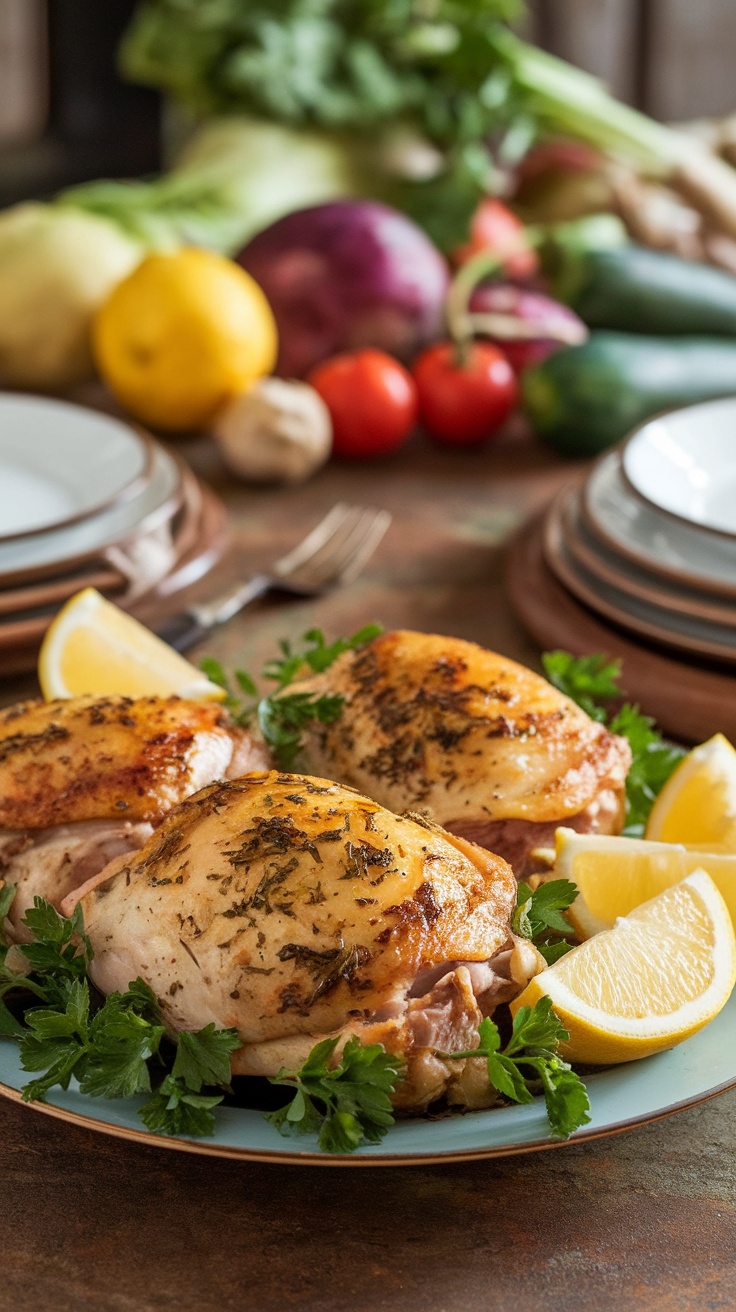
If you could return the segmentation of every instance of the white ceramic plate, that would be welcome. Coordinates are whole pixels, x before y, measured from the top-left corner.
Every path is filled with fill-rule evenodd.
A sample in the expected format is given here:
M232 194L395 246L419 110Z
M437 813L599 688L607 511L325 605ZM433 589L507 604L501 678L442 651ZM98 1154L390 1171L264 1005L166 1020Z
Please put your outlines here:
M17 394L0 394L0 541L67 526L134 495L146 477L151 458L149 442L135 430L119 420L67 402Z
M685 521L736 539L736 397L707 402L670 412L646 422L628 440L622 452L623 472L635 491L654 506Z
M736 596L736 542L680 521L648 504L631 491L623 477L619 452L613 452L606 456L595 466L583 490L582 510L584 519L591 532L602 539L615 551L649 569L684 585L723 595Z
M550 1137L543 1101L539 1098L527 1105L505 1107L435 1120L417 1119L399 1121L380 1144L365 1146L352 1155L320 1154L314 1135L285 1140L258 1111L225 1106L216 1110L217 1130L211 1139L172 1138L148 1133L136 1113L144 1097L110 1101L86 1097L72 1084L68 1090L52 1089L47 1104L28 1103L29 1111L42 1111L88 1128L160 1147L247 1160L271 1161L275 1163L338 1166L407 1165L500 1156L562 1146ZM732 1041L736 1019L736 993L712 1024L678 1047L645 1060L601 1070L586 1079L592 1110L592 1122L566 1142L575 1144L619 1132L681 1110L736 1087L736 1049ZM0 1041L0 1094L18 1100L20 1089L31 1077L20 1069L16 1043L5 1040Z
M68 526L0 542L0 586L6 587L38 576L63 572L71 565L100 553L107 547L144 531L149 532L172 516L182 497L180 470L174 458L160 446L154 443L150 477L137 495Z

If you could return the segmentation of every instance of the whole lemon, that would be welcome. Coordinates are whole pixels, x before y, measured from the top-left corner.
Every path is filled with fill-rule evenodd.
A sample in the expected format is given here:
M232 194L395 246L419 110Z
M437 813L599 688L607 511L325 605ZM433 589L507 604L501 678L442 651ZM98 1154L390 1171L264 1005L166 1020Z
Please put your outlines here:
M277 354L277 332L274 318L262 289L244 270L226 258L201 249L187 248L175 252L150 255L116 287L96 316L93 328L93 349L99 373L119 401L140 421L162 430L183 431L207 425L221 405L273 369Z

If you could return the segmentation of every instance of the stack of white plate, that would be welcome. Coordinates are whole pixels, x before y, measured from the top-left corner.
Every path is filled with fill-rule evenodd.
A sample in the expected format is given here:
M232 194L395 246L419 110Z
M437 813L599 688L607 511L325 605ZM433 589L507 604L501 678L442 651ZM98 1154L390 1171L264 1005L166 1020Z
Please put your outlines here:
M69 403L25 395L0 393L0 675L32 668L41 638L60 605L83 586L94 586L133 613L160 598L164 612L182 590L203 576L222 556L226 540L226 514L220 502L201 485L181 459L142 431L115 418Z
M580 602L621 628L666 648L736 664L736 398L695 405L654 418L635 431L622 448L601 458L583 485L566 489L549 510L544 531L544 556L553 573Z

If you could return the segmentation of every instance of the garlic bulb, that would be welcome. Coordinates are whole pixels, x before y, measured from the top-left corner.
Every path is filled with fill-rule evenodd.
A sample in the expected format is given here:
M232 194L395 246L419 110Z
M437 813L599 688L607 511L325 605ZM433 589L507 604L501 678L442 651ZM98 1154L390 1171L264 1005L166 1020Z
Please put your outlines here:
M304 481L328 460L332 444L332 427L329 411L316 391L307 384L274 377L266 377L259 380L246 392L234 398L218 413L212 426L212 431L226 463L237 474L250 481L296 483Z

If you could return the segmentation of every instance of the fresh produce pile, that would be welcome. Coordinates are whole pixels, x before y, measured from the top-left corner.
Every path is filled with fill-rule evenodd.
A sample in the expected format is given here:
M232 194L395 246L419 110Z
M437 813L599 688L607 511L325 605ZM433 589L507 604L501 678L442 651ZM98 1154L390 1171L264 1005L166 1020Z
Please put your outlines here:
M673 131L614 101L595 79L521 41L507 25L520 12L515 0L320 0L141 0L123 44L120 61L127 75L165 90L204 119L169 172L153 182L89 182L46 204L21 204L0 215L0 385L60 392L98 373L133 418L168 433L210 429L234 473L252 480L299 481L330 457L375 458L396 449L419 424L435 440L462 447L487 441L519 405L542 440L566 455L592 455L619 440L638 422L660 409L736 392L736 173L720 137Z

